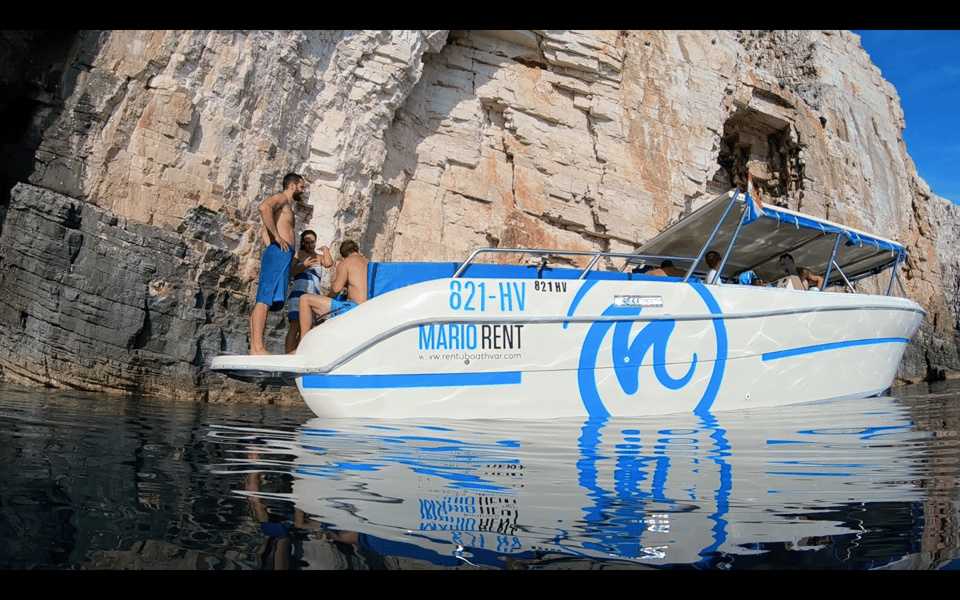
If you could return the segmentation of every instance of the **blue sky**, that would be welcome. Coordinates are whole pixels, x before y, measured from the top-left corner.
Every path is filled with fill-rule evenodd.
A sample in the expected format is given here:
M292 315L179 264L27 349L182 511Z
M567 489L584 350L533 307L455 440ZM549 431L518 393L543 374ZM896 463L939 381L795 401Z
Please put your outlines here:
M907 126L903 133L908 153L915 162L918 172L936 194L960 205L960 31L904 31L900 30L868 31L854 30L861 38L861 44L885 79L894 85L899 95Z

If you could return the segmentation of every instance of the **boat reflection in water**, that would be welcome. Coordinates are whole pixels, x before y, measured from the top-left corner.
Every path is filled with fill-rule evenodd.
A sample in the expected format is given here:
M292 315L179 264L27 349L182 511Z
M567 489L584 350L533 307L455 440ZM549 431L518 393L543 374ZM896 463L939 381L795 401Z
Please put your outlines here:
M236 440L247 454L222 467L224 472L275 472L293 479L289 493L266 493L248 485L241 492L256 502L290 501L303 514L295 524L302 530L323 530L329 538L355 542L385 556L405 557L434 565L506 568L588 565L723 568L806 566L826 568L868 568L894 564L920 552L925 494L922 448L928 435L915 429L907 410L893 398L873 398L752 411L626 419L426 422L313 419L294 433L217 429L213 433L223 441ZM314 537L302 543L323 543Z

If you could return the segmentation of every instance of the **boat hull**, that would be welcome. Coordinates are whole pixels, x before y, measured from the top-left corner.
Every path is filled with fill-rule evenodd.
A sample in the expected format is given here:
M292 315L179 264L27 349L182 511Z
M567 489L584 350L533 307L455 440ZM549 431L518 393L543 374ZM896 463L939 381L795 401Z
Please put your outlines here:
M916 303L900 298L665 281L573 281L440 279L410 286L373 299L309 332L294 357L276 357L284 365L272 367L293 376L306 403L319 417L443 418L535 418L629 416L729 410L875 395L890 387L907 343L925 315Z

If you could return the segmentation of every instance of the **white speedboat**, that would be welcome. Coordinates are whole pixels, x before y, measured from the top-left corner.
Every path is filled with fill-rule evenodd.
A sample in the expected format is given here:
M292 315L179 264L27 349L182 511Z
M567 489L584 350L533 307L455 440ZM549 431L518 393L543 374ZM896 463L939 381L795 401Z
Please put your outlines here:
M926 314L916 302L895 295L899 263L906 257L901 244L821 219L754 202L749 195L731 189L630 254L494 248L477 250L463 263L370 263L368 278L369 300L347 313L327 321L307 333L294 356L216 356L210 368L241 379L296 382L306 403L319 417L361 417L534 418L627 416L726 410L877 395L890 387L906 346ZM799 289L803 283L780 270L780 256L785 253L824 279L823 292ZM886 296L858 293L855 282L891 270ZM645 265L659 266L668 259L685 273L682 278L639 273ZM711 249L723 256L714 279L706 265L705 256ZM590 263L583 269L549 267L554 260L586 260ZM752 277L768 285L737 284ZM502 264L480 263L491 256ZM601 270L620 262L619 271ZM538 264L523 264L533 256Z

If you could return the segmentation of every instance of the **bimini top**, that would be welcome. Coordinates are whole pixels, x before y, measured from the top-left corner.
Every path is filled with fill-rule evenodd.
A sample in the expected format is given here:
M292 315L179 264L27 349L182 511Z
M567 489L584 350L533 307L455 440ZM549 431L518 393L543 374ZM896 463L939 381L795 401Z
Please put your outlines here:
M752 270L764 281L779 279L783 274L779 267L779 256L790 253L796 265L808 268L819 275L825 275L833 259L828 285L842 283L844 275L851 282L880 272L901 262L907 256L904 247L893 241L832 222L773 206L762 206L749 195L734 189L715 199L641 246L636 254L677 257L677 267L685 268L708 250L715 250L724 256L735 237L736 241L723 266L720 276L725 279L747 270ZM692 276L703 277L708 270L702 259Z

